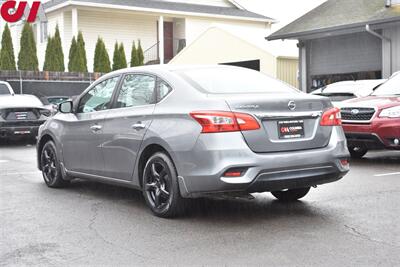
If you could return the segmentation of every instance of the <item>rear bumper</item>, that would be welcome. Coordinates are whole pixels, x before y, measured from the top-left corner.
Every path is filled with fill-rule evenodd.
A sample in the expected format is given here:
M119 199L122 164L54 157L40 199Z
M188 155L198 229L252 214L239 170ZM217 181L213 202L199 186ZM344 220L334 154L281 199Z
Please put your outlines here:
M343 177L349 170L348 166L343 166L339 160L349 158L345 136L341 127L333 127L331 138L329 143L326 147L315 149L287 152L265 153L255 153L250 150L240 133L205 134L200 136L194 149L189 153L177 153L180 188L183 197L193 197L204 194L240 191L245 192L263 192L294 188L298 188L318 185L335 181ZM240 177L223 177L225 172L232 168L243 168L247 171Z
M0 138L4 138L5 139L9 138L24 137L24 136L31 137L35 137L37 136L39 127L45 122L45 120L41 121L42 120L38 121L34 121L18 122L14 123L10 122L0 122Z
M400 139L400 119L376 118L369 124L343 124L343 128L345 132L348 142L348 146L365 146L369 149L395 149L400 150L400 145L395 145L394 139Z

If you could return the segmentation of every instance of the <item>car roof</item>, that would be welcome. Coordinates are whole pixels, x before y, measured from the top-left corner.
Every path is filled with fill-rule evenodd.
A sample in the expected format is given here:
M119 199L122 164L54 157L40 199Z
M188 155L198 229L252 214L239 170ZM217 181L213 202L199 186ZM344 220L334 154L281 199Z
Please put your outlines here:
M100 78L102 79L106 79L106 78L121 74L132 72L151 72L168 71L172 72L175 71L199 69L212 68L222 68L220 69L227 68L243 68L235 66L227 65L176 65L164 64L162 65L149 65L137 67L134 67L122 69L108 73Z
M358 93L371 91L377 86L385 82L387 80L385 79L376 79L372 80L367 80L347 81L343 81L330 84L324 88L318 89L312 92L315 93L313 94L322 92L325 93Z
M33 108L43 108L43 103L36 96L32 95L5 95L0 97L0 108L20 108L24 107Z

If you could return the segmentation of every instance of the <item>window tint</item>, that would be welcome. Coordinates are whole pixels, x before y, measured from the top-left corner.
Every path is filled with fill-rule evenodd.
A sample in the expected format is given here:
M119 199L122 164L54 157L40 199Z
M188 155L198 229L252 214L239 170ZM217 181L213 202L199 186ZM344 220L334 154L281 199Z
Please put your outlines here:
M196 88L211 94L220 94L265 93L294 93L299 91L292 87L276 79L256 71L244 68L232 67L211 67L209 68L204 68L190 69L182 71L178 71L179 74Z
M152 104L154 104L155 95L154 92L156 81L154 77L146 75L131 74L125 76L123 83L120 90L117 102L117 108L131 107Z
M5 84L0 84L0 95L9 95L10 93L9 89L8 88Z
M171 87L167 84L164 82L162 80L159 84L159 89L158 87L159 93L158 101L162 100L165 96L166 96L172 91Z
M102 82L97 85L84 95L80 102L78 109L78 113L87 113L96 111L105 110L110 108L111 101L113 92L117 84L119 77L116 77L109 79Z

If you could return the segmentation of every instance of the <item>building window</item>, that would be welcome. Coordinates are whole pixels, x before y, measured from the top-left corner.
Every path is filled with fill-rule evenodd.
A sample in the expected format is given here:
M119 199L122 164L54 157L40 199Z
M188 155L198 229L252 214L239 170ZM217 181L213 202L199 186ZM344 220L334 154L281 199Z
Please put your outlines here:
M43 43L47 41L48 37L48 25L47 21L45 22L40 22L40 26L41 28L40 30L41 34L40 39L41 43Z

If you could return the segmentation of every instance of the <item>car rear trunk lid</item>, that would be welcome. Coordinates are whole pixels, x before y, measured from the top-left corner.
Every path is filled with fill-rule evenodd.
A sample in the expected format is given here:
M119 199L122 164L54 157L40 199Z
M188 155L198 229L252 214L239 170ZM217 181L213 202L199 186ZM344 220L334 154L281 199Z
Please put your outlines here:
M328 145L332 129L332 126L320 126L321 115L323 111L333 106L328 99L317 96L313 96L300 93L298 94L262 94L240 95L226 95L222 96L229 106L232 111L246 113L253 115L259 122L261 127L259 130L246 131L242 131L244 138L251 150L257 153L278 152L320 148Z

